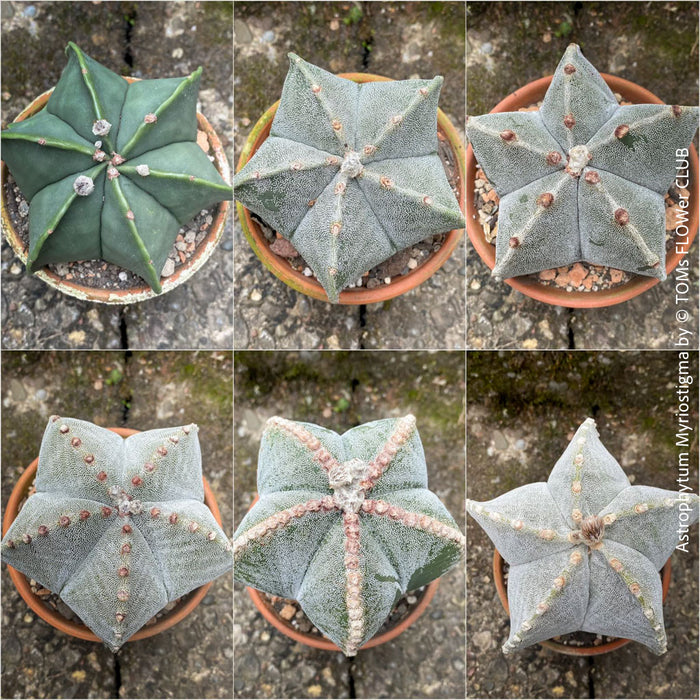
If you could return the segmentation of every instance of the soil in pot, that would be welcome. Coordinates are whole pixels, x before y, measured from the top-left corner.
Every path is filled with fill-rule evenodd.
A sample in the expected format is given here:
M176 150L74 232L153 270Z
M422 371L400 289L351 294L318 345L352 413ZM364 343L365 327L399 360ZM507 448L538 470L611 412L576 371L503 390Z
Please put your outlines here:
M364 288L373 289L390 284L395 278L405 276L422 265L435 253L440 250L448 233L434 234L405 250L400 251L362 275L359 279L349 285L348 289ZM315 280L312 270L294 248L293 244L276 233L264 220L251 212L251 216L259 224L272 252L278 257L287 261L291 268ZM449 143L441 132L438 132L438 151L445 173L456 200L459 201L459 168Z
M298 632L309 634L321 640L328 640L313 624L308 618L297 601L278 597L259 592L262 598L270 604L278 616ZM419 605L427 590L427 585L415 590L407 592L401 596L387 618L374 636L385 634L397 626L410 615L414 608Z
M524 276L520 279L531 281L545 287L554 287L570 292L595 292L612 289L623 286L640 275L604 266L580 261L571 265L542 271ZM477 162L476 178L474 184L474 205L486 242L495 247L498 228L499 198L487 177ZM670 253L675 247L676 243L685 244L686 238L679 239L676 235L676 212L680 210L675 206L681 197L688 198L689 190L677 188L674 181L664 198L666 209L666 253ZM538 111L542 104L542 100L536 103L516 110L521 112ZM624 100L619 93L614 93L616 98L621 105L631 105L632 103Z

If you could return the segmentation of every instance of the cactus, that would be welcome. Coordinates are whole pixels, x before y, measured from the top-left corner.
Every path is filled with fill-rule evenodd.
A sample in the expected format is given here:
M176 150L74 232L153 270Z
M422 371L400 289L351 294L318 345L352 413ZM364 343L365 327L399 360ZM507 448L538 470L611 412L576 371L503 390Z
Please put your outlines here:
M464 221L437 154L437 105L442 79L360 83L335 76L289 53L290 67L269 137L234 179L235 197L291 242L313 271L332 302L337 302L341 290L374 266L428 236L464 226Z
M579 630L637 640L659 655L666 651L666 636L663 623L662 592L659 572L679 541L680 527L687 528L698 519L698 497L692 493L671 491L645 486L632 486L618 463L600 442L594 421L589 418L581 425L546 481L520 487L485 503L467 500L467 509L487 533L509 565L508 594L512 631L502 650L507 654L551 637Z
M259 500L243 519L234 536L234 579L268 593L297 600L312 623L350 657L375 634L402 593L423 586L458 563L466 541L451 516L435 494L428 490L425 458L413 416L381 420L356 427L342 435L316 425L271 417L263 434L258 463Z
M197 425L145 431L123 439L117 434L84 421L51 416L41 444L35 494L29 497L1 542L2 560L57 594L110 649L114 652L164 606L227 571L232 565L231 544L204 501Z
M500 279L528 274L581 261L608 266L641 275L665 279L665 218L664 197L676 174L676 155L687 148L697 128L698 108L650 104L620 106L602 77L581 53L578 46L572 43L564 53L539 111L494 113L468 119L467 134L479 163L501 198L493 277Z
M185 78L146 80L130 83L92 59L71 42L67 46L68 63L44 109L27 120L11 124L2 134L2 155L29 204L30 238L27 268L30 273L49 263L99 258L127 269L142 277L158 294L161 290L160 273L181 226L203 208L232 197L232 191L197 144L196 104L201 68Z

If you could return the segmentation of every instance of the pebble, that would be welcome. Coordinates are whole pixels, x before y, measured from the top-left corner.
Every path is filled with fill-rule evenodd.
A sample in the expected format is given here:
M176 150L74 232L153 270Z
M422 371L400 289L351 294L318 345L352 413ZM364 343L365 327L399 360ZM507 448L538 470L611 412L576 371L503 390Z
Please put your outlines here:
M174 274L175 270L175 265L172 259L168 258L166 261L161 273L161 277L168 277Z
M296 614L296 608L290 604L286 604L281 610L279 614L284 620L290 621Z
M20 216L25 217L28 215L29 211L29 206L25 200L22 200L18 205L18 212Z
M36 14L36 7L33 5L29 5L24 9L23 14L27 17L34 17Z
M270 30L267 30L262 34L261 39L262 42L270 43L274 41L275 39L275 35L274 31Z
M128 278L127 272L123 271L118 274L118 278L122 281L125 282Z
M410 258L407 264L409 269L415 269L418 265L418 261L414 258Z
M303 275L309 277L311 277L313 273L309 267L305 267L303 271Z
M493 47L491 43L492 42L485 42L481 47L481 52L484 54L489 55L494 52L493 51Z
M481 649L486 650L491 648L493 641L492 633L487 630L483 630L474 634L472 638L475 645Z
M177 59L179 59L183 57L184 53L183 49L179 47L172 51L172 58Z
M255 302L259 302L262 298L262 294L259 289L255 289L251 292L250 297L250 299Z

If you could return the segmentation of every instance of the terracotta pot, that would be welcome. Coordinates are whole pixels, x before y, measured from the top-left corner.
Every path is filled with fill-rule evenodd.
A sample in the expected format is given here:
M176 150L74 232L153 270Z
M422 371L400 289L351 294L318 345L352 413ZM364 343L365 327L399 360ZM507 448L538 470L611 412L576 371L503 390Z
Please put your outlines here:
M526 295L545 303L572 308L593 308L614 305L628 300L651 288L660 281L656 278L636 275L628 282L611 289L594 292L565 291L559 288L542 285L528 275L504 280L507 284ZM495 246L485 240L483 230L479 223L473 195L476 176L476 159L471 144L467 150L467 181L470 194L467 205L467 231L472 244L484 262L492 269L495 265ZM697 151L691 144L688 158L690 165L690 203L687 223L689 234L679 253L675 245L666 253L666 271L669 275L689 249L697 233L699 216L697 185L700 180ZM514 111L537 102L543 98L553 76L548 76L530 83L505 98L492 109L490 113ZM657 96L634 83L602 72L601 75L612 91L620 94L629 102L636 103L665 104Z
M72 280L65 280L45 267L33 273L52 287L66 294L80 299L107 304L129 304L146 300L166 293L188 280L210 258L223 234L224 226L230 207L230 201L225 200L216 205L212 223L205 238L197 248L191 258L178 268L174 274L166 278L161 278L162 292L158 295L144 281L140 286L125 290L113 290L88 287ZM3 233L18 257L26 266L28 251L13 224L5 200L4 184L7 180L8 170L4 162L0 162L0 185L2 185L2 197L0 197L0 211ZM206 134L214 156L214 165L224 180L229 184L231 180L229 164L218 136L204 115L197 112L198 129ZM23 110L14 121L23 121L43 109L53 90L53 88L38 97ZM135 82L135 78L126 77L127 82Z
M373 289L360 288L346 289L340 293L339 304L356 305L382 302L403 294L425 281L441 267L454 251L463 234L463 228L449 231L440 249L432 254L424 263L408 273L395 279L389 284ZM293 289L318 300L329 301L326 293L315 278L307 277L290 266L286 260L274 254L257 221L252 218L250 211L238 201L236 205L243 231L252 249L267 269ZM438 109L438 136L449 143L457 168L460 209L465 212L466 191L465 154L464 146L455 128L442 110ZM268 136L280 101L276 101L260 118L250 133L237 165L237 173L246 164ZM343 73L338 76L360 83L391 80L383 76L361 73Z
M29 580L25 575L8 565L8 571L18 591L29 607L41 618L55 628L71 636L90 641L100 642L103 641L81 622L73 622L44 604L41 598L33 593L30 587ZM187 594L185 601L163 616L153 625L145 626L128 639L127 642L141 640L166 631L188 615L199 605L211 586L210 582ZM19 512L19 503L27 494L35 478L39 460L37 456L29 465L22 474L14 487L4 513L2 531L3 537ZM221 516L213 493L207 481L203 478L205 501L217 522L221 525ZM139 432L133 429L121 428L110 428L110 430L125 438Z
M550 639L539 642L539 644L561 654L576 656L591 656L603 654L613 651L629 643L631 639L617 638L612 641L596 646L585 646L579 647L569 646ZM507 614L510 614L507 593L507 587L505 582L503 569L504 561L498 550L494 550L493 565L493 572L494 580L500 600ZM671 576L671 559L669 558L660 572L662 579L662 600L665 601L670 586Z
M337 645L328 639L317 636L297 630L290 623L279 616L272 606L261 594L258 590L247 587L248 592L255 605L262 615L279 631L289 638L315 648L330 651L341 651ZM415 607L411 609L410 613L394 627L373 637L360 648L368 649L394 639L402 633L420 617L428 606L437 591L439 584L439 578L429 584Z

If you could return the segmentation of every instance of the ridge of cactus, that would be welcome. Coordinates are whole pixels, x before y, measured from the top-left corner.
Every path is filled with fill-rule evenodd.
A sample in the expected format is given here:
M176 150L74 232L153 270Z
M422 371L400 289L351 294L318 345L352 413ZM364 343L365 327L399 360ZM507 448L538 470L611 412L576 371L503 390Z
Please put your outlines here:
M354 656L362 645L375 634L402 593L423 586L455 566L463 555L465 540L453 518L428 486L425 459L413 415L398 419L383 419L354 428L342 435L318 426L275 417L269 419L262 438L258 466L258 500L239 525L233 539L234 579L270 594L296 599L313 624L349 656Z
M130 270L144 279L157 294L161 292L160 273L180 227L200 210L232 197L232 191L197 143L196 102L202 67L185 78L143 80L130 83L86 55L71 41L66 48L68 62L44 109L26 120L10 124L2 133L3 158L29 204L30 237L27 268L32 273L46 264L98 258Z
M479 163L500 197L499 227L496 242L496 263L492 273L496 279L510 278L584 261L662 280L666 279L665 212L663 197L674 180L677 152L687 151L697 129L698 107L650 104L620 105L598 71L587 61L576 44L571 44L560 61L539 110L532 112L502 112L468 118L467 134Z
M307 263L333 303L337 303L340 292L370 268L428 236L464 226L464 219L448 182L437 151L437 107L442 78L361 83L338 77L289 53L290 67L268 138L234 178L235 197L290 241Z
M42 439L35 485L37 491L29 497L9 528L0 547L2 560L58 595L114 653L153 616L171 602L228 571L232 567L231 544L204 501L198 429L195 424L141 432L124 439L113 432L81 420L51 416Z
M659 572L677 545L681 510L688 516L682 520L686 528L698 520L698 495L632 484L615 459L602 445L594 421L589 418L580 426L546 481L521 486L487 502L467 501L467 512L481 525L509 566L508 597L511 621L510 635L503 646L504 653L511 653L538 642L579 630L639 641L657 654L665 653L667 645L663 621L663 597Z

